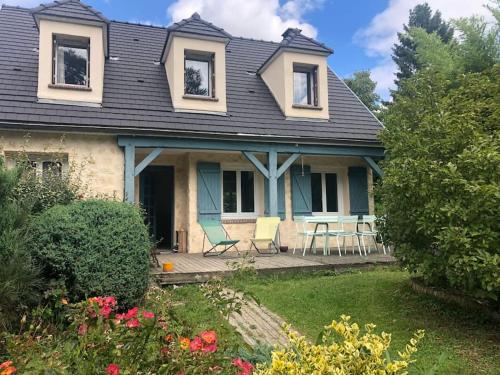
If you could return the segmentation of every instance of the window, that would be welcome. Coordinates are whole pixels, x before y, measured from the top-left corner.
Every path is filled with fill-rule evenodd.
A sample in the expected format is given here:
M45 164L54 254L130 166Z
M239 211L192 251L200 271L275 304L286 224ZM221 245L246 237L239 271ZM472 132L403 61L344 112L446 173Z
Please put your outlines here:
M333 213L340 212L339 204L340 200L339 198L341 190L339 184L337 173L311 173L311 183L312 205L312 211L315 213Z
M255 214L255 180L253 171L244 171L226 170L222 172L222 188L223 214L240 214L244 216L250 214Z
M53 55L53 84L85 86L89 87L89 73L90 39L84 38L55 35L53 39L54 44Z
M61 162L51 161L43 161L42 164L42 177L44 178L57 177L61 177L62 173L62 164Z
M293 104L298 105L305 105L318 106L317 89L317 66L309 66L294 64L293 73L293 82L294 86Z
M214 86L214 75L213 71L214 63L214 53L207 53L190 51L185 53L185 95L195 95L209 97L215 97Z

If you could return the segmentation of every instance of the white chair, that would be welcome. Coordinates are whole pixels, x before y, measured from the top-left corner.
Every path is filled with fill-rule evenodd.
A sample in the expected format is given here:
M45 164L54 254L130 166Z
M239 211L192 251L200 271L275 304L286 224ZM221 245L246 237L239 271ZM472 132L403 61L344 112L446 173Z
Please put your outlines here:
M358 236L361 240L362 247L366 255L366 250L365 239L366 237L371 238L378 253L377 235L379 235L378 231L375 228L376 215L363 215L362 220L360 223L362 229L358 231ZM383 240L381 237L382 243L382 247L384 254L387 254L385 245ZM368 242L368 253L371 253L371 246Z
M346 247L345 239L349 237L356 239L359 253L360 256L362 256L360 243L359 238L357 234L357 230L358 216L339 216L338 220L340 225L340 230L329 231L328 237L335 237L336 239L339 255L341 255L340 244L340 238L342 238L344 251L344 255L347 252ZM330 250L328 244L325 246L328 250L328 254L330 254ZM354 242L352 247L352 251L354 255ZM353 226L352 230L349 226ZM365 256L367 255L365 250Z
M308 220L309 217L303 216L295 216L294 219L296 227L296 234L294 247L293 252L294 255L299 243L300 238L302 238L301 244L301 248L303 252L303 256L305 256L306 249L308 241L314 237L325 236L326 231L319 231L315 232L314 230L310 230L309 227L310 222ZM316 254L316 241L314 242L315 246L314 249L310 249L315 252L313 253Z

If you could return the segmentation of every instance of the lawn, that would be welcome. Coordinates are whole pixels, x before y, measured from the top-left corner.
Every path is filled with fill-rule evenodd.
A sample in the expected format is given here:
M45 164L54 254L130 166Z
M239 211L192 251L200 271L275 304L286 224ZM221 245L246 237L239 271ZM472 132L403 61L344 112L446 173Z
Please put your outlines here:
M417 294L411 290L408 283L409 277L407 273L396 269L378 269L370 271L359 271L335 276L303 275L256 278L241 285L258 297L261 303L287 320L298 330L314 341L320 334L322 327L343 314L349 314L354 321L362 324L371 322L377 325L378 330L393 333L392 354L401 349L417 329L426 329L426 336L422 342L416 355L417 363L412 366L410 374L434 373L439 374L500 374L500 336L498 327L473 313L464 311L457 307L445 304L431 297Z

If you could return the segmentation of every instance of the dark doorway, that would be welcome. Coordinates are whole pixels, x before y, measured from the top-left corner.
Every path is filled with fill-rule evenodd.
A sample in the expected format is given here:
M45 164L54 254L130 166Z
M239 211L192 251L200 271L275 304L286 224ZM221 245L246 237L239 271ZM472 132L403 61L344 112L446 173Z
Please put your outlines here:
M168 249L172 249L173 231L174 207L174 168L170 166L148 166L140 173L140 200L145 212L145 221L149 224L151 235L159 248Z

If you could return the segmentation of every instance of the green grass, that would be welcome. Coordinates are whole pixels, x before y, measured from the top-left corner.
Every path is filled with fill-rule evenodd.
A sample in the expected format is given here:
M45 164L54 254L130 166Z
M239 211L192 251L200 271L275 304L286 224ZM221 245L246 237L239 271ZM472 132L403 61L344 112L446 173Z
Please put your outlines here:
M315 341L324 326L343 314L351 315L352 320L362 324L371 322L376 324L378 330L392 333L391 355L396 355L396 350L401 350L417 329L425 329L426 334L415 357L417 361L410 370L410 374L434 373L439 374L500 374L500 334L497 326L482 319L475 314L444 303L431 297L418 294L411 290L408 283L409 278L408 273L394 269L379 269L371 271L356 272L334 276L303 275L257 278L239 284L255 295L263 305L280 315L299 331Z
M219 346L237 352L237 348L246 345L241 337L229 324L222 316L207 300L202 294L198 285L187 285L171 290L174 302L174 312L176 317L180 317L186 330L185 334L192 337L197 334L203 331L212 329L216 331L219 339Z

